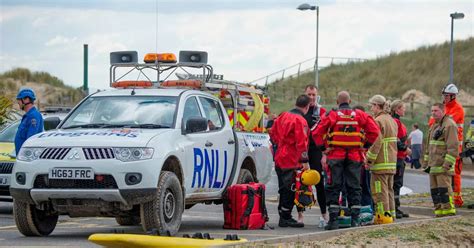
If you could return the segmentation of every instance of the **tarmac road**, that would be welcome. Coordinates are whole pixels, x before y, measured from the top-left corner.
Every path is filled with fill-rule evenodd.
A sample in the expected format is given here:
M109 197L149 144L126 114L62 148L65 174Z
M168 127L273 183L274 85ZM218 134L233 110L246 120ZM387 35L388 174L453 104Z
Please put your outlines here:
M25 237L19 233L16 228L12 214L12 203L0 202L0 246L47 246L54 247L63 246L86 247L94 247L94 245L86 240L88 236L94 233L111 233L115 232L136 233L142 233L141 226L127 227L118 226L113 218L70 218L65 216L61 216L58 225L53 233L47 237ZM314 208L306 211L305 216L305 222L306 224L304 228L279 228L277 225L278 220L277 205L274 200L267 200L267 207L270 219L269 225L275 229L243 231L231 230L226 230L222 228L223 222L223 213L221 205L206 205L200 204L184 212L183 219L179 235L186 234L192 234L196 232L206 232L210 233L212 237L221 238L228 234L237 234L241 237L251 240L258 240L268 238L280 237L288 235L316 232L324 232L318 226L320 213L318 208ZM429 184L427 175L411 173L407 173L405 179L405 185L415 192L429 192ZM267 185L267 199L276 199L277 191L277 183L276 176L273 176L271 181ZM474 179L467 179L463 181L463 187L474 187ZM430 217L421 215L412 215L408 220L425 219ZM402 219L401 222L406 221L408 219Z

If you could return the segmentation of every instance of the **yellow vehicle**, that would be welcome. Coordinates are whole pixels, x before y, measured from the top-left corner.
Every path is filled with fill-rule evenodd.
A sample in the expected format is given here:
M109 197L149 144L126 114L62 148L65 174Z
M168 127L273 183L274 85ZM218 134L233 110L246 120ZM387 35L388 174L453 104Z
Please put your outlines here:
M0 201L12 201L9 191L12 170L15 161L14 154L15 147L14 146L14 140L17 129L21 121L15 121L5 126L4 128L0 133Z
M16 160L15 148L14 141L17 130L21 120L17 120L7 124L0 130L0 201L12 202L12 198L10 195L10 190L11 176L14 164ZM66 113L43 113L44 123L44 127L45 131L56 128L59 123L66 115Z

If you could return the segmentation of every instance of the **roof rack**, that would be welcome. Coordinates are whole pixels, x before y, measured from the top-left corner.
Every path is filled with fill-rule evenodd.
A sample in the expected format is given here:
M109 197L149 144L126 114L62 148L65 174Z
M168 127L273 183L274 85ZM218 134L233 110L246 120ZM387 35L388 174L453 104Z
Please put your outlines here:
M207 52L199 51L179 51L179 61L176 60L176 56L170 53L162 54L147 54L144 59L145 63L138 63L138 53L135 51L123 51L121 52L112 52L110 56L110 87L121 88L188 88L206 91L219 96L227 110L231 108L234 113L242 111L252 111L263 116L262 107L265 96L265 88L260 86L233 81L220 79L214 76L213 71L213 67L207 63ZM129 78L132 72L139 72L135 80L130 80ZM128 69L124 73L119 74L118 70ZM194 74L189 71L198 70L200 74ZM237 123L237 115L233 115L234 121L233 123ZM151 70L153 75L145 73ZM172 76L176 76L177 80L173 79Z

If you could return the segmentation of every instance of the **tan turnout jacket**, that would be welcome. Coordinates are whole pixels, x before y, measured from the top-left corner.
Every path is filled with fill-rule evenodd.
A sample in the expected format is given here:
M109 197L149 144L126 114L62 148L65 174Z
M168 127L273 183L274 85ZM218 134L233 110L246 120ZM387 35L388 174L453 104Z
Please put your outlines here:
M430 172L431 174L448 172L447 173L453 176L454 172L454 167L458 153L459 143L457 133L457 125L449 116L445 115L440 121L433 124L429 130L429 132L424 150L424 159L423 168L430 167Z
M371 172L377 174L395 174L396 169L397 153L397 139L398 127L396 123L390 115L384 112L381 112L376 116L375 121L379 127L381 132L379 136L374 143L369 149L367 153L367 159Z

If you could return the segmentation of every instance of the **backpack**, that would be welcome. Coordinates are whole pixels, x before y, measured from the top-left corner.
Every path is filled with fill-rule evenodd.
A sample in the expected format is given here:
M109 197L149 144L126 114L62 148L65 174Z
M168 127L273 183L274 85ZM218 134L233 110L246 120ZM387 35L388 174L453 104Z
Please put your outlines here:
M265 201L265 185L261 183L250 183L248 184L238 184L230 186L223 194L224 224L223 228L226 229L248 230L253 229L263 229L268 220L268 216Z

